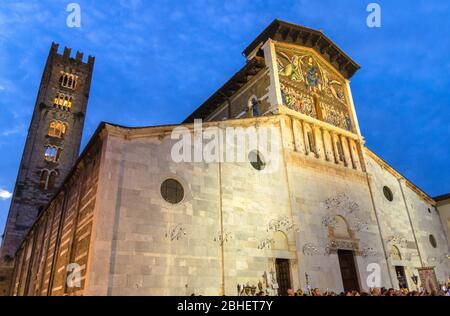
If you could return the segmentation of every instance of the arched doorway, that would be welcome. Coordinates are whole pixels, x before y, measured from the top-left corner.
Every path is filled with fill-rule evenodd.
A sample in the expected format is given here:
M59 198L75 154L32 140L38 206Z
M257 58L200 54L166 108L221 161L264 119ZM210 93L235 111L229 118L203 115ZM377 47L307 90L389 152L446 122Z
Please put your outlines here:
M279 296L286 296L288 289L292 288L291 272L290 265L290 260L286 258L277 257L275 260L275 270L277 283L278 287L277 291ZM272 248L274 250L280 254L289 251L288 238L284 233L280 231L276 231L273 235L274 242Z
M353 234L349 228L346 220L341 216L336 216L333 218L334 222L333 226L330 230L330 237L336 242L337 246L337 253L340 269L342 280L343 287L345 292L352 291L360 291L359 280L356 266L355 257L355 253L353 249L343 245L353 244Z

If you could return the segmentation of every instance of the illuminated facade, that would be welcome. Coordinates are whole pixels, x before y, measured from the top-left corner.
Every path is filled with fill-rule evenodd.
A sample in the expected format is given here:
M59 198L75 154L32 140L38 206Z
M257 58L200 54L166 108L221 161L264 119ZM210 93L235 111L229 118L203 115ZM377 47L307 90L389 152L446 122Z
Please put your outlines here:
M285 294L288 289L315 287L337 291L369 288L368 279L374 271L380 271L380 286L436 289L450 275L449 246L439 215L434 211L436 202L366 147L359 126L348 80L360 67L321 32L275 19L244 51L246 65L238 72L180 125L131 128L105 123L101 124L60 190L32 227L17 253L11 295L224 295L251 294L261 290L271 295ZM264 154L244 145L244 150L257 159L241 162L176 162L173 158L173 149L177 142L172 133L181 127L183 135L197 137L195 119L203 119L203 126L219 130L268 127L274 132L268 141L280 162L271 172L263 172L271 163ZM79 268L80 284L75 286L66 283L74 276L73 263Z

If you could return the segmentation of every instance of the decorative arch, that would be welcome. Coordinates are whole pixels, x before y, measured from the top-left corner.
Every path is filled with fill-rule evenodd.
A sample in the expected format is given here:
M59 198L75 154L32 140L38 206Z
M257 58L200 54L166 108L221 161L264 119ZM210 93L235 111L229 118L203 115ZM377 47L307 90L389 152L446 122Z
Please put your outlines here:
M273 240L273 242L272 249L276 250L280 250L287 251L289 250L288 238L284 232L280 231L275 231L272 236Z
M40 177L39 186L42 190L50 190L54 188L55 187L56 179L58 175L58 171L56 170L42 169L40 173Z
M68 128L68 123L57 120L52 120L50 123L48 134L50 137L64 138Z
M70 110L72 106L73 98L72 96L68 95L58 92L55 96L53 106L64 110Z
M45 147L44 156L45 160L51 162L58 162L60 158L62 152L62 148L60 147L55 146L51 145L46 145Z
M61 72L61 74L59 80L60 85L63 87L71 89L75 89L77 85L77 79L78 77L76 75L64 72Z
M401 253L399 248L396 246L391 244L390 251L389 255L392 260L401 261L402 259Z
M352 238L351 229L350 231L348 223L347 221L344 217L340 215L335 215L333 221L334 219L334 224L331 228L332 234L333 237L338 238L348 239Z
M40 178L39 185L41 189L46 190L47 188L47 183L48 179L49 171L48 169L42 169L40 173Z

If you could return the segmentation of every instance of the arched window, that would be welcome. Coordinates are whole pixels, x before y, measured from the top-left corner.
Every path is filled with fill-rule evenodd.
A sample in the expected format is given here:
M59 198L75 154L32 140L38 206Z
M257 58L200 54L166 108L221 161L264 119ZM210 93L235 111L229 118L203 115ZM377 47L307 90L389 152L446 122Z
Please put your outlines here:
M49 171L48 169L44 169L41 171L40 180L40 188L43 190L50 190L54 188L55 186L56 178L58 174L56 170L53 170Z
M46 161L53 162L58 162L60 158L62 150L63 149L55 146L47 145L45 148L44 157Z
M50 190L52 190L55 186L56 178L57 174L58 173L54 170L49 173L49 175L47 185L47 189Z
M66 134L68 126L68 124L66 123L62 123L61 126L61 138L64 138Z
M63 108L67 108L68 107L69 97L67 96L64 97Z
M66 110L70 110L71 106L72 108L73 97L62 93L58 93L55 95L54 102L53 106Z
M285 233L281 231L277 231L273 233L273 242L272 249L277 250L283 250L288 251L289 249L288 239Z
M59 99L59 94L57 93L54 99L53 107L54 105L54 107L58 107Z
M56 128L57 122L53 120L50 123L48 134L48 136L55 137L56 137Z
M67 88L74 89L75 89L76 86L77 76L74 75L69 73L65 73L63 72L59 80L60 85Z
M390 256L392 260L401 261L402 259L400 251L398 247L394 245L392 245L390 251L389 256Z
M49 129L48 136L53 137L64 138L65 135L67 131L68 125L67 123L62 123L64 122L52 120L50 123Z
M47 188L47 182L49 173L47 169L41 170L40 181L39 185L42 190L46 190Z
M336 216L332 219L334 219L333 236L339 238L343 238L347 239L351 237L349 231L348 225L346 220L341 216Z
M57 162L59 161L61 155L62 149L60 148L56 148L55 153L55 157L54 161Z
M56 123L55 130L55 136L57 137L61 137L62 129L63 124L59 121Z
M73 98L71 97L69 97L66 107L66 110L69 110L72 106L72 102Z

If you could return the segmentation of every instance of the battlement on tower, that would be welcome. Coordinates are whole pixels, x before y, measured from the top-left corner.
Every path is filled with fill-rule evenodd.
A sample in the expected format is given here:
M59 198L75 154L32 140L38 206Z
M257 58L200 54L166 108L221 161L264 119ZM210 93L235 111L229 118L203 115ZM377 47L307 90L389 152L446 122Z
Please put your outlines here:
M83 61L83 59L84 53L77 50L75 56L72 56L72 48L64 47L62 54L58 53L59 48L59 44L54 42L52 42L50 51L50 55L54 57L59 58L64 62L68 63L72 63L74 62L78 64L82 64L86 65L90 67L93 67L95 61L95 57L90 55L88 55L87 62Z

